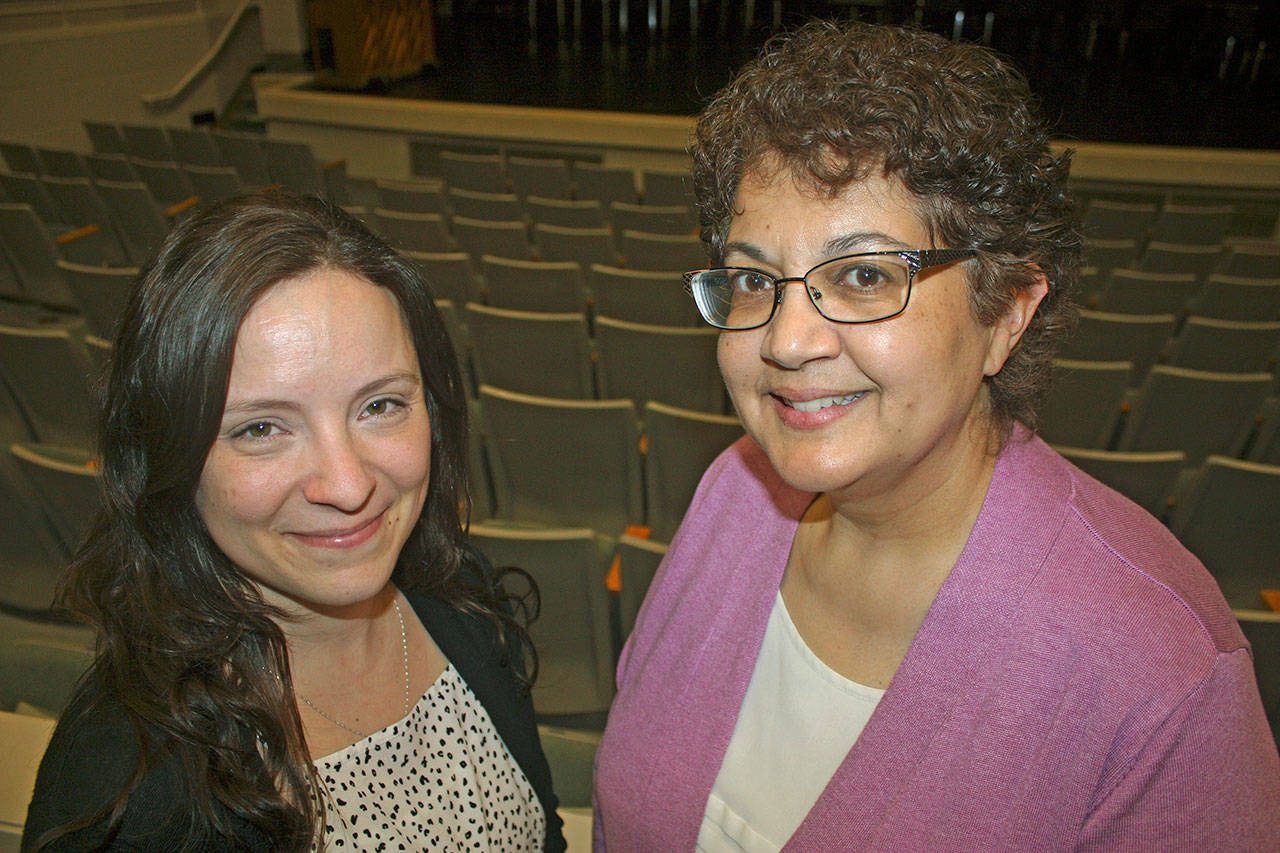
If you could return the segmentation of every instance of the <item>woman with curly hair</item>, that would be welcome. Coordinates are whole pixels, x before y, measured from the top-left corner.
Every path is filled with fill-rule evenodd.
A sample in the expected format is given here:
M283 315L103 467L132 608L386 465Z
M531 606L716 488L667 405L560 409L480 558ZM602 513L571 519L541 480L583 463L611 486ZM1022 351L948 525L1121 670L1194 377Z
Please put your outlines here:
M1264 849L1280 835L1280 764L1259 699L1248 645L1209 574L1154 518L1066 462L1034 435L1034 406L1046 387L1053 348L1070 327L1081 242L1065 184L1068 158L1052 156L1021 76L988 50L911 30L817 23L775 40L701 113L693 143L694 181L703 233L716 267L685 276L702 317L721 331L717 357L747 435L710 466L649 590L618 668L619 689L597 757L595 830L597 850L876 850Z
M524 674L528 636L489 563L464 540L466 404L455 356L429 292L412 267L350 216L317 199L274 193L233 198L175 227L135 286L116 341L100 438L104 506L64 586L64 601L98 630L98 659L60 721L42 763L26 826L23 850L565 849L549 772L540 746Z

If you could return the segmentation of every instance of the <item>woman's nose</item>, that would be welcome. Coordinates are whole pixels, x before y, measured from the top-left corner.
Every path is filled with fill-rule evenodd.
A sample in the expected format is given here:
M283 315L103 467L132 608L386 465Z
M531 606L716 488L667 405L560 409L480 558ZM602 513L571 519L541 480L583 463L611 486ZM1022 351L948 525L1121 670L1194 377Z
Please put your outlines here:
M323 438L313 448L313 469L304 486L303 493L307 500L314 504L327 505L348 513L357 512L367 503L376 485L376 479L357 442L345 430L342 434Z
M808 284L800 278L779 280L777 287L781 288L781 303L776 306L774 314L766 328L761 347L762 356L784 368L795 369L812 360L834 356L840 349L839 334L834 324L819 313L808 291Z

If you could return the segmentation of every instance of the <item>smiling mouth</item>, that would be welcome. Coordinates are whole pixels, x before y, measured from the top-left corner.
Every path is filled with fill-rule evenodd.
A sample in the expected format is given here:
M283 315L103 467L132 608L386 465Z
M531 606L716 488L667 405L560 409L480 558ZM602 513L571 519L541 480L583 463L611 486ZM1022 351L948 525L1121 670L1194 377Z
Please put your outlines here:
M777 397L785 406L803 412L816 412L834 406L848 405L864 396L867 392L863 391L841 396L828 396L806 401L794 401L781 397Z
M368 521L355 527L341 530L306 532L296 532L292 534L296 539L313 546L336 548L346 548L361 544L371 538L380 528L384 513L380 513Z

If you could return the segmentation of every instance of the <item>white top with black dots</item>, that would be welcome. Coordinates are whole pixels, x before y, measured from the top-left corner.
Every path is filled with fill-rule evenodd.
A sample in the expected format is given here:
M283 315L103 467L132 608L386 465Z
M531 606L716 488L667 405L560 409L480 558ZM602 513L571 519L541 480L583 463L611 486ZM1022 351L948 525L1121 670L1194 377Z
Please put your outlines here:
M487 712L451 663L404 719L314 763L327 790L325 849L370 851L413 850L483 850L528 851L542 850L547 820L533 788L499 736Z

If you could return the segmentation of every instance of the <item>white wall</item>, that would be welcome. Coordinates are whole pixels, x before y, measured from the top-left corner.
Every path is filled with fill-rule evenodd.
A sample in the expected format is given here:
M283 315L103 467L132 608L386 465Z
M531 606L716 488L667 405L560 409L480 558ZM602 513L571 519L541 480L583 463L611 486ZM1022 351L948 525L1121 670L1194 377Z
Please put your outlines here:
M141 96L166 91L178 83L206 52L240 3L235 0L110 0L49 2L0 3L0 137L86 151L90 148L80 122L82 118L186 125L193 113L219 108L226 95L227 83L215 73L207 75L179 108L167 113L148 110ZM271 6L297 5L291 0L277 0Z

